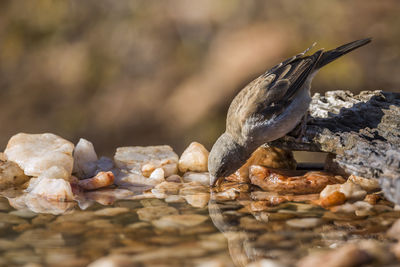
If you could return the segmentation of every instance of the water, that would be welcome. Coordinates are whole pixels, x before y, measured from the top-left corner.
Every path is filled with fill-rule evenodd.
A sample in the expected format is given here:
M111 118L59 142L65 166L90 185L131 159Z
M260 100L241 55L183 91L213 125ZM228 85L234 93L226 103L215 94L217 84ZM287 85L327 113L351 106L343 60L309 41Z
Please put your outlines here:
M251 199L249 193L241 192L232 197L222 197L212 193L210 202L202 208L201 203L194 207L178 195L166 194L159 200L150 194L139 196L124 196L125 200L110 197L111 190L103 190L104 194L98 194L94 201L80 204L87 207L83 210L73 203L53 203L42 200L31 201L32 206L17 210L9 206L7 198L0 197L0 266L204 266L244 266L267 258L270 266L312 266L304 263L304 256L331 251L331 259L326 255L325 266L360 266L362 262L370 266L396 266L398 262L391 250L396 242L387 236L387 230L400 216L391 203L383 199L379 200L369 212L360 213L326 210L310 201L302 202L285 202L272 207ZM194 199L205 197L206 186L202 189L192 190ZM328 265L339 260L353 260L353 265ZM116 265L100 265L105 262L111 262ZM337 249L343 247L342 252Z

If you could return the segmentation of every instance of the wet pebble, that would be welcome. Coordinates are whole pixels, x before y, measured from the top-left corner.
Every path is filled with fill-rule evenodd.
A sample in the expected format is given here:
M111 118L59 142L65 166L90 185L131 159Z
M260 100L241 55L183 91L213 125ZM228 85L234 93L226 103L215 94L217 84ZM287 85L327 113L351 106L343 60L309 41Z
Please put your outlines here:
M97 168L96 163L98 158L93 145L91 142L85 139L81 138L75 147L73 154L74 162L73 172L81 179L86 178L93 177Z
M23 170L26 175L33 176L39 176L44 171L53 166L63 167L70 175L73 167L73 159L72 154L74 147L72 143L56 135L48 133L42 134L30 134L20 133L15 135L10 139L4 152L10 162L11 161L16 162Z
M192 171L199 172L206 172L208 169L208 159L209 153L205 147L201 144L196 142L192 142L185 150L182 154L179 160L179 170L182 172Z
M198 208L202 208L206 207L210 198L210 194L208 193L198 193L196 194L183 196L183 197L187 202L189 204L194 207Z
M98 210L94 212L94 215L99 216L103 216L112 217L120 214L129 212L129 209L124 207L114 207L110 208L106 208Z
M157 220L152 221L152 224L156 227L160 229L178 229L181 227L193 227L198 225L206 221L207 221L208 217L203 215L193 214L189 214L187 215L171 215L165 216Z
M311 228L316 227L322 223L323 221L322 219L318 218L302 218L298 219L294 219L288 220L287 219L286 224L289 226L297 228Z
M25 175L23 171L16 163L9 161L4 161L0 160L0 190L8 189L9 188L13 187L17 187L21 185L29 180L29 177Z
M168 215L173 215L178 214L178 210L176 208L167 206L152 206L148 207L145 207L137 210L137 214L138 214L140 220L145 221L152 221Z
M29 219L36 217L38 214L29 210L15 210L8 213L14 215L15 215L22 218Z
M199 173L192 172L188 172L184 174L182 178L183 178L184 182L199 182L199 183L204 185L207 186L209 185L210 179L209 173L205 172Z

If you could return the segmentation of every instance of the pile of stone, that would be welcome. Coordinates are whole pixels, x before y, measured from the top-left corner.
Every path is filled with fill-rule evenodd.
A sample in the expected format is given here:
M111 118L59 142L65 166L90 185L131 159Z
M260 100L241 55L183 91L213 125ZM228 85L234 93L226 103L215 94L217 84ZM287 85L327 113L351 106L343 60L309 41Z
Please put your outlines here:
M95 202L108 206L118 199L135 199L158 198L170 203L179 203L185 201L194 207L205 207L210 199L209 176L207 172L208 152L200 143L192 142L180 157L167 145L142 147L136 146L117 148L113 159L97 156L93 144L85 139L80 139L76 146L70 142L54 134L28 134L20 133L10 139L4 153L0 154L0 189L15 208L28 208L37 212L61 213L73 207L76 202L83 210ZM289 201L313 201L325 208L348 209L350 205L355 209L364 211L372 209L371 205L379 199L381 195L373 193L380 190L376 180L353 176L346 180L340 176L322 172L309 172L301 175L288 172L277 171L283 169L295 169L296 163L291 152L262 145L238 171L221 182L214 192L213 197L217 200L251 199L250 209L257 211ZM357 201L356 206L352 204Z
M168 192L170 202L187 201L196 206L206 206L209 196L206 189L209 180L207 170L208 152L201 144L194 142L186 149L180 159L170 146L126 147L117 148L114 159L103 157L98 158L92 143L84 139L80 139L76 146L70 142L56 135L48 133L42 134L29 134L21 133L12 137L0 159L0 189L3 195L7 196L12 206L19 208L25 206L39 212L59 213L66 211L58 208L48 210L49 206L59 207L61 203L78 202L82 208L89 206L91 202L96 201L102 204L110 204L117 199L137 199L154 197L165 198ZM176 192L175 196L171 196L171 190ZM62 207L74 206L61 204Z

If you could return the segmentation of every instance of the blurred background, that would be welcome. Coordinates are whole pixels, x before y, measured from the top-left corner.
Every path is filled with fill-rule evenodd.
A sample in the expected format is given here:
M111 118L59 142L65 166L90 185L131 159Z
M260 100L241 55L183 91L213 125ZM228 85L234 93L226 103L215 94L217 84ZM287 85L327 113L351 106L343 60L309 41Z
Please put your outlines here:
M19 132L35 133L50 132L55 133L75 143L81 136L93 142L98 154L111 156L117 146L170 144L179 154L192 141L202 142L209 150L217 137L224 131L227 108L237 92L250 81L274 65L317 42L317 48L334 48L347 42L366 37L375 38L371 44L346 56L323 69L314 79L313 92L341 89L355 91L380 89L400 92L400 6L397 0L374 1L314 0L295 1L291 0L270 1L256 0L186 0L152 1L148 0L126 1L100 0L38 1L1 0L0 5L0 151L4 149L10 137Z

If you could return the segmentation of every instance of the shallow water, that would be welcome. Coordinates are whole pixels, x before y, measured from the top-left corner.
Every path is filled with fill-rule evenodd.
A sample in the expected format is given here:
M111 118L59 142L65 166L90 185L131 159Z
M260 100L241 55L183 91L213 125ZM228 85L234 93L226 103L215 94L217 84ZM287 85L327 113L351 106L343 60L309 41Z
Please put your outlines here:
M365 214L359 214L328 211L316 205L297 202L287 202L275 207L266 207L257 211L247 208L255 203L241 194L240 200L215 200L213 193L208 206L201 208L193 207L186 202L168 203L163 199L150 198L117 200L108 206L94 203L82 211L78 205L56 207L58 212L66 211L58 215L32 212L28 209L16 210L10 206L6 198L0 197L0 266L23 266L29 263L34 264L29 266L99 266L105 261L113 262L117 266L242 266L263 259L270 259L279 266L295 266L300 259L311 253L333 249L352 242L368 251L375 251L376 256L368 260L368 266L395 266L397 262L394 256L388 252L395 241L386 236L386 231L400 216L400 212L393 209L393 205L384 200L376 205L378 212ZM47 209L55 203L47 203ZM46 207L42 201L41 207Z

